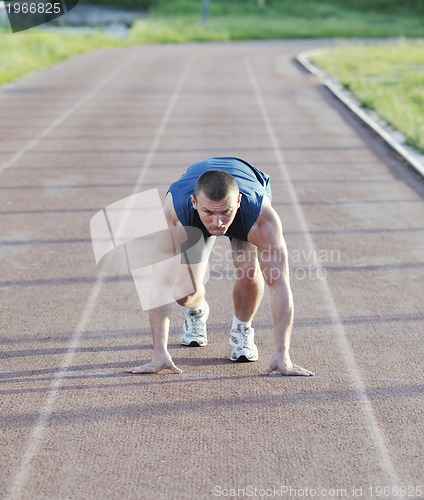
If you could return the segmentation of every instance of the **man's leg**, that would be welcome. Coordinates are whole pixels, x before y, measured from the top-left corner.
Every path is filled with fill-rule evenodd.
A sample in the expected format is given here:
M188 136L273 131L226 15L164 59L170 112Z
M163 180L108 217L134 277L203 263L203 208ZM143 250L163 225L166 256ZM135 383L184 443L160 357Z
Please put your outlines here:
M233 361L255 361L259 358L257 348L254 342L254 330L251 325L253 317L257 310L262 299L264 291L264 280L260 268L257 256L257 250L256 246L244 241L233 239L232 242L233 260L235 268L235 282L233 290L233 298L235 315L233 321L230 337L231 354L229 358Z
M192 347L203 347L207 345L207 333L206 324L209 314L209 306L205 299L205 290L204 283L206 274L208 270L208 259L215 241L217 237L211 237L206 240L205 244L207 255L207 259L199 263L187 264L187 269L193 288L193 292L181 298L177 298L177 303L185 307L185 314L184 323L181 332L181 344Z
M235 282L233 290L233 297L235 316L245 323L251 321L258 308L263 296L264 290L264 280L260 268L257 256L257 250L256 246L248 242L232 239L233 262L235 267Z

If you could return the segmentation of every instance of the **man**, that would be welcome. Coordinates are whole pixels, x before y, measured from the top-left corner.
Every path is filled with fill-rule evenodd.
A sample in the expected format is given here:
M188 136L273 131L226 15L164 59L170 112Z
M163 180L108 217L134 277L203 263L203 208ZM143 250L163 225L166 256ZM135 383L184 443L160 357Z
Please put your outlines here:
M271 313L274 329L275 351L264 374L268 374L275 370L283 375L313 376L312 372L292 363L289 355L290 339L293 320L293 300L289 282L289 273L286 243L283 237L280 218L271 206L269 176L244 160L230 157L205 159L191 166L168 190L164 210L171 234L171 241L160 241L157 248L162 256L175 254L187 239L187 228L196 228L202 232L209 252L216 237L225 235L230 238L235 269L235 282L233 290L234 316L230 333L230 361L257 361L258 351L254 341L254 332L252 321L262 299L265 281L270 289ZM207 269L207 260L188 262L195 290L176 302L185 307L185 319L180 341L183 345L204 347L207 343L206 323L210 309L205 299L204 276ZM154 351L151 362L128 370L132 373L155 373L168 369L175 373L182 373L174 363L167 349L171 304L149 310L149 317L153 335ZM164 284L172 272L161 277Z

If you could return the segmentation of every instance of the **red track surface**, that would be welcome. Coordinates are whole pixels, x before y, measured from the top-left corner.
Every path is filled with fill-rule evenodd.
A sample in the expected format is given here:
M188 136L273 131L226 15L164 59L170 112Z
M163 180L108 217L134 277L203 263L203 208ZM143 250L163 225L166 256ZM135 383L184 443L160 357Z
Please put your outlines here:
M0 96L0 219L2 356L1 377L2 446L0 490L6 499L204 499L235 495L325 498L360 498L420 498L423 481L423 374L424 184L291 59L299 52L313 47L317 42L259 43L147 47L94 52L76 57ZM141 310L132 278L98 280L89 231L89 220L98 210L130 194L157 187L163 198L166 188L188 165L207 156L241 156L271 174L274 205L282 218L290 257L296 314L291 353L293 361L318 373L314 378L259 377L272 351L272 331L267 294L254 322L261 359L255 364L234 364L229 361L228 332L232 316L230 280L224 276L232 265L226 261L227 239L219 240L211 260L212 277L207 287L211 309L208 347L189 350L178 345L183 311L175 305L170 341L172 354L183 375L133 376L125 370L151 357L151 341L147 314Z

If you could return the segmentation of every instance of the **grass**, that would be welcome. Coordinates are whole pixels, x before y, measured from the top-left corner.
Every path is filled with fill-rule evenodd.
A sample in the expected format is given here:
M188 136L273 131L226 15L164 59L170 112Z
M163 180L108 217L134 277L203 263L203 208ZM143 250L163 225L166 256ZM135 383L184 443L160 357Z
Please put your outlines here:
M330 49L319 55L313 57L314 61L339 80L341 84L354 93L364 106L374 110L395 128L399 130L405 135L406 143L424 153L424 41L407 41L403 40L395 43L374 45L345 45Z
M405 32L412 33L417 37L424 36L424 24L420 23L418 19L410 20L407 28L401 24L394 25L393 20L381 15L369 15L366 21L359 18L342 19L335 17L326 18L318 23L311 20L286 17L281 19L273 17L264 19L253 15L246 15L240 18L224 17L217 17L211 20L207 26L203 26L198 18L194 16L175 17L171 19L155 17L137 22L132 29L129 40L134 44L165 43L181 43L203 41L222 41L279 39L349 37L373 37L402 36Z
M131 43L176 43L201 41L296 38L367 37L396 37L401 36L424 37L424 15L397 8L370 11L354 10L343 5L331 3L331 1L291 0L275 0L265 8L258 8L258 1L246 0L242 3L232 0L211 0L209 23L203 26L200 19L200 0L176 0L168 1L162 0L152 11L149 17L136 23L132 30L130 37Z
M67 32L62 33L35 29L13 34L6 30L0 31L0 85L11 82L28 73L53 63L66 59L73 55L85 52L89 50L106 46L116 46L123 45L120 41L101 33L91 33L79 34Z
M154 19L141 20L135 23L129 35L128 42L135 45L140 44L177 43L212 41L228 41L229 39L227 31L216 24L213 25L203 26L197 17L187 16L170 19L152 18Z

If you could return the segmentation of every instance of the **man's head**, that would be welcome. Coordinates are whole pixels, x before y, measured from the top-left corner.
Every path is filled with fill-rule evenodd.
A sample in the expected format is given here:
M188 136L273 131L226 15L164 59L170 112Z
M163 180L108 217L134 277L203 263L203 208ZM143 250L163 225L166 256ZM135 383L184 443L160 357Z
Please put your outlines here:
M224 171L216 170L210 170L201 175L197 181L194 190L194 194L191 198L193 206L198 212L200 219L207 229L210 234L217 236L224 235L233 221L240 205L241 197L237 183L233 176Z

